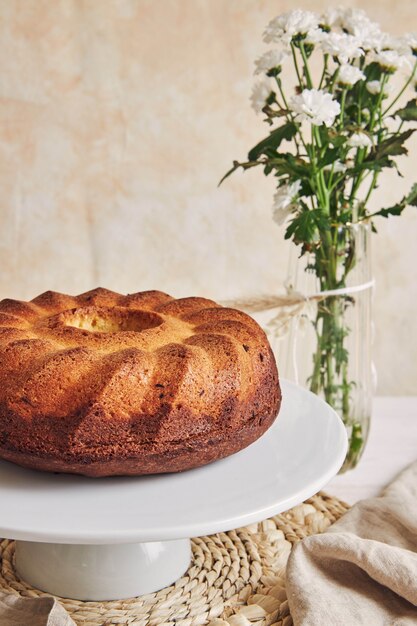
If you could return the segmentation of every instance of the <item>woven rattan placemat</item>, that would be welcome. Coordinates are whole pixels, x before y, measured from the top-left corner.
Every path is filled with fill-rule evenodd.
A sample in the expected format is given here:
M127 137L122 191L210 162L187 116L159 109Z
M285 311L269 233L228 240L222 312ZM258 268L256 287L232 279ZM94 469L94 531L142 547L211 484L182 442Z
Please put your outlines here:
M127 600L106 602L84 602L64 599L60 600L78 626L103 626L124 625L147 626L193 626L207 624L211 626L291 626L292 622L286 601L285 582L286 563L293 544L306 536L324 531L347 510L348 506L335 498L321 493L286 512L256 524L225 533L192 539L193 560L186 574L173 585L155 593ZM0 574L0 590L26 597L34 597L45 595L17 578L13 567L14 553L14 541L2 540L0 544L1 569Z

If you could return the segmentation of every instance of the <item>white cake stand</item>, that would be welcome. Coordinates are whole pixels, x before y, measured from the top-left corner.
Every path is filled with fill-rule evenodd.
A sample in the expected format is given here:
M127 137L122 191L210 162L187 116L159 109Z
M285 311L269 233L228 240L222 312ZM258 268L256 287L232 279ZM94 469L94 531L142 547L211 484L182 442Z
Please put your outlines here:
M264 436L246 449L230 457L201 468L182 473L151 476L92 479L79 476L44 473L28 470L4 461L0 462L0 536L16 540L16 566L18 574L33 586L58 596L94 601L126 598L156 591L172 583L185 572L190 562L190 537L225 531L261 520L290 508L316 493L335 475L342 464L347 450L347 439L344 425L334 411L316 396L288 382L283 381L283 404L279 418Z

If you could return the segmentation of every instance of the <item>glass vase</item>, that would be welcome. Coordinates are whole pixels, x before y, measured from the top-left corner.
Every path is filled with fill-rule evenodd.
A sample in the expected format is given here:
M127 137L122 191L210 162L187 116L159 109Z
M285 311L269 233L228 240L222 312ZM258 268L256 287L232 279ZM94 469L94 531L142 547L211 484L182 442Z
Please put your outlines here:
M371 227L367 224L357 224L343 227L332 233L329 246L317 252L305 254L299 258L299 248L294 247L290 260L287 284L288 292L298 292L306 297L304 304L296 309L288 324L288 333L275 344L281 375L302 384L321 397L336 410L346 426L349 443L348 452L340 473L356 466L364 450L369 433L375 377L371 356L372 314L372 278L370 245Z

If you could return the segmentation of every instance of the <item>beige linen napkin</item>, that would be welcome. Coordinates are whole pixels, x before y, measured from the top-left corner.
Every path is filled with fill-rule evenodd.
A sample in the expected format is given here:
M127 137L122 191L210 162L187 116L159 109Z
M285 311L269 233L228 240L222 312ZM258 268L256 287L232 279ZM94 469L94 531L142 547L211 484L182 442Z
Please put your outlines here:
M62 606L52 597L30 598L21 598L17 596L0 592L0 626L76 626L74 622Z
M294 626L407 626L417 624L417 461L409 467L377 497L361 501L354 506L325 533L308 537L294 547L287 566L287 594Z

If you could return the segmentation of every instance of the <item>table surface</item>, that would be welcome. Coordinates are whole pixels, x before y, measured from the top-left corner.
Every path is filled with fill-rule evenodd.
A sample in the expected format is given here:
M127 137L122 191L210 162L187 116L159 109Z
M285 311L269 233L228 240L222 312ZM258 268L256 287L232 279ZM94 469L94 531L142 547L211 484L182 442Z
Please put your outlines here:
M332 479L325 488L324 491L352 504L361 499L378 495L382 488L389 483L404 469L411 463L417 459L417 396L407 397L387 397L375 397L370 433L366 449L361 460L356 468Z

